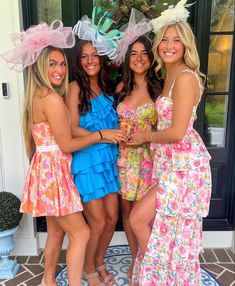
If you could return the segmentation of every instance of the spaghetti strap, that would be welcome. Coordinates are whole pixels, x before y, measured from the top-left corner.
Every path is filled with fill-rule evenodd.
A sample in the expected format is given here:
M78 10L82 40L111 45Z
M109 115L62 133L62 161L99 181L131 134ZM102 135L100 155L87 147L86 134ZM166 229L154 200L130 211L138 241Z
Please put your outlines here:
M189 72L195 75L197 80L199 84L200 94L199 102L198 103L200 102L202 93L203 93L202 85L200 81L199 77L196 72L193 71L189 69L185 69L183 70L177 74L174 81L173 82L171 87L169 91L169 97L172 98L172 91L175 83L178 76L182 74L182 73Z

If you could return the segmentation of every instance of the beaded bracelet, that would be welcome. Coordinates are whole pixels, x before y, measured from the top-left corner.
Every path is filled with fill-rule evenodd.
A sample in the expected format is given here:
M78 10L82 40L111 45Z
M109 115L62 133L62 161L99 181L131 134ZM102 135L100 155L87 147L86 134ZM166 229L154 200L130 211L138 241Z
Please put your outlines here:
M102 132L100 130L97 130L99 133L102 141L103 137Z

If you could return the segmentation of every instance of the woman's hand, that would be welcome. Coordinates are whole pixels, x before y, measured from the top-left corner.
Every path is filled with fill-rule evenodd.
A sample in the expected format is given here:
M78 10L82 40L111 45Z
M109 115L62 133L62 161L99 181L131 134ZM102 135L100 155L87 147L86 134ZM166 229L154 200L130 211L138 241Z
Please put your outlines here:
M117 144L118 143L123 142L127 143L128 140L125 133L123 131L114 129L103 129L105 130L100 130L101 133L103 138L101 139L106 140L109 142Z
M123 90L124 86L124 83L123 82L119 82L121 83L117 84L115 91L115 93L119 93Z
M146 138L148 133L144 132L136 132L138 133L134 133L129 136L129 139L127 143L128 146L137 146L142 144L148 142L147 138Z

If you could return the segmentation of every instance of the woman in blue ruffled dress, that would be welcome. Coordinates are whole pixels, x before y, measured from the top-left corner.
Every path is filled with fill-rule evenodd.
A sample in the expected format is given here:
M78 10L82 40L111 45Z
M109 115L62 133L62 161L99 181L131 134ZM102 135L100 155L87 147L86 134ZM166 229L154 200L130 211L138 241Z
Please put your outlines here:
M104 264L104 259L105 253L114 233L118 215L118 193L120 186L118 179L117 165L118 151L117 145L103 140L98 144L94 144L87 148L73 153L72 170L74 181L77 187L83 203L84 213L91 231L91 235L87 247L84 269L84 276L88 281L90 286L97 285L114 285L115 282L112 274L108 272ZM113 97L107 94L107 81L102 57L99 56L96 49L91 42L83 40L79 40L75 50L73 61L73 75L75 80L70 83L69 93L67 99L67 104L70 115L72 133L74 137L83 136L104 129L110 129L110 133L114 129L118 129L118 118L115 110L113 107ZM120 142L122 136L117 138L117 143ZM102 131L100 135L102 139Z

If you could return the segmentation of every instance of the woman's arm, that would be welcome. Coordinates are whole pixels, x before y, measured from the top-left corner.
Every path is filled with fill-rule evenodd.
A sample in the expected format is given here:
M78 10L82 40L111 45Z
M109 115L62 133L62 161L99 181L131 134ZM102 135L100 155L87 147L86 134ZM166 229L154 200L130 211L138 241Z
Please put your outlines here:
M184 136L188 127L192 114L193 107L197 104L200 96L200 91L198 81L194 75L190 73L183 73L177 77L173 90L173 104L172 123L171 127L161 131L142 133L135 133L130 136L129 145L138 145L146 142L163 143L172 143L182 139Z
M79 98L80 88L76 81L72 81L69 86L69 91L67 96L66 94L66 98L65 100L67 107L69 111L70 120L70 124L72 135L73 137L77 137L84 136L91 134L92 133L88 130L79 126L80 118L79 110L78 108L79 102Z
M70 83L69 92L67 96L66 97L66 104L68 108L69 112L70 120L70 124L71 132L73 137L79 137L86 136L93 133L93 132L79 126L80 117L79 108L78 110L80 88L76 81L74 81ZM97 143L113 143L113 140L109 140L103 136L102 140L101 140ZM105 135L109 136L112 132L111 128L110 130L110 134ZM108 132L108 130L106 130L106 134Z
M101 130L101 134L97 131L89 134L78 138L73 138L69 124L67 111L63 100L60 95L55 93L51 93L46 97L42 100L45 100L44 109L45 107L45 113L51 129L52 133L54 136L58 145L63 152L68 153L76 151L87 147L92 144L97 143L101 140L101 135L104 139L109 140L114 143L117 143L124 140L124 134L119 130Z

